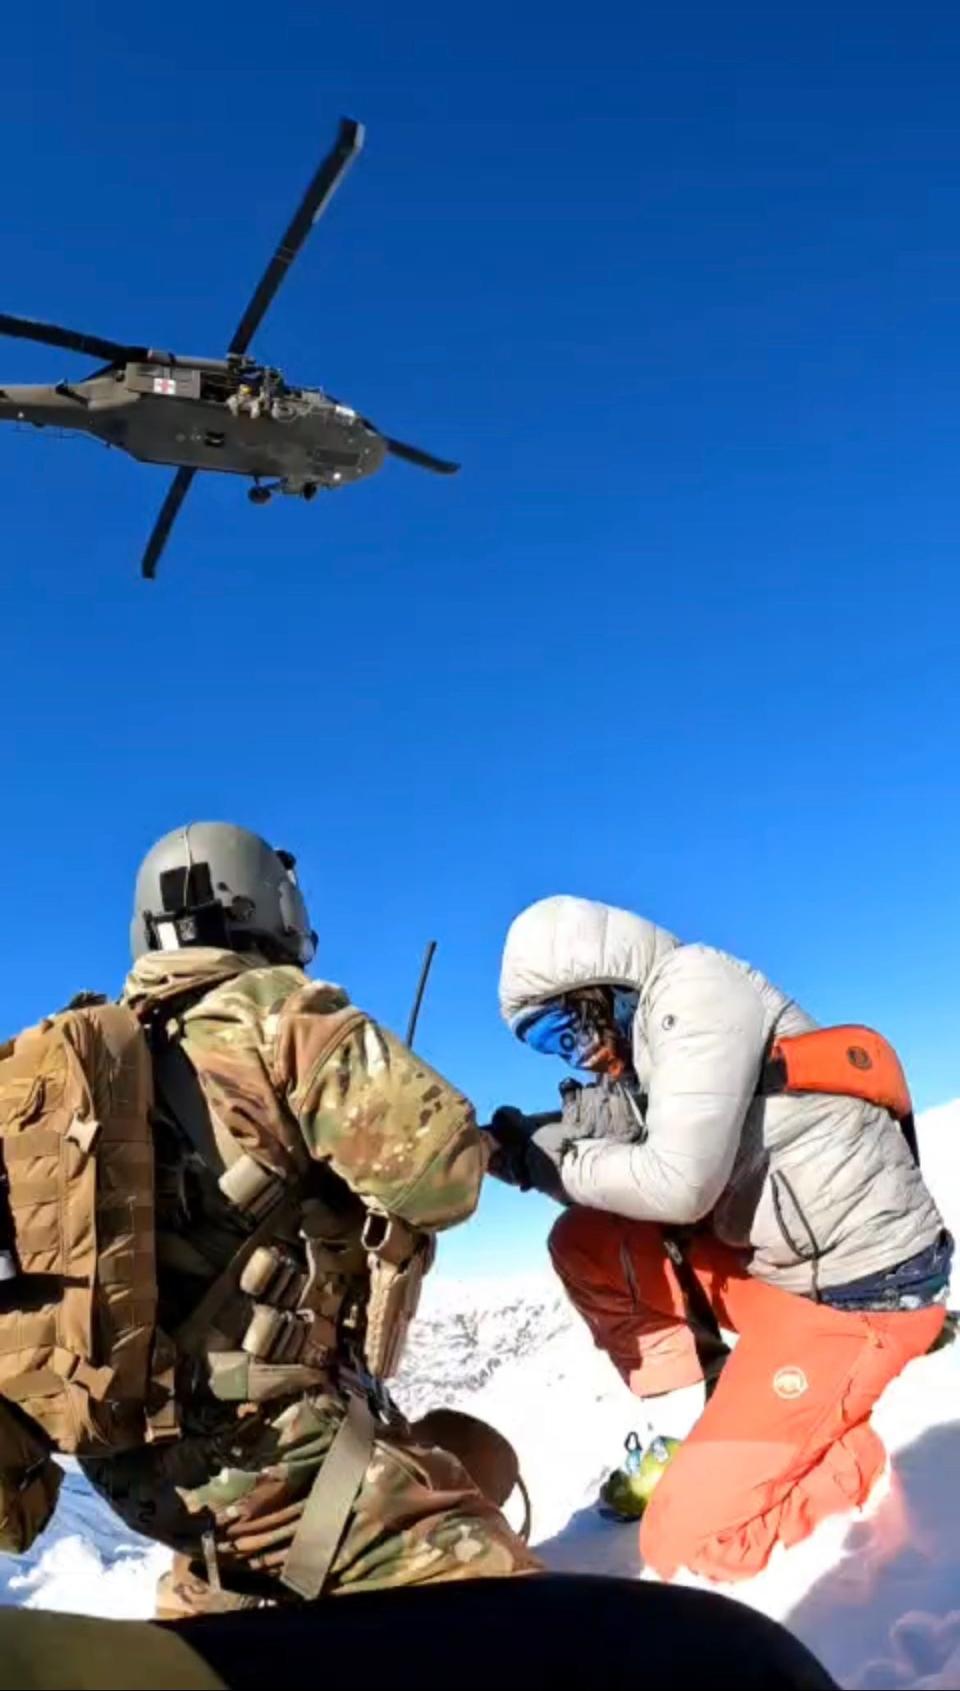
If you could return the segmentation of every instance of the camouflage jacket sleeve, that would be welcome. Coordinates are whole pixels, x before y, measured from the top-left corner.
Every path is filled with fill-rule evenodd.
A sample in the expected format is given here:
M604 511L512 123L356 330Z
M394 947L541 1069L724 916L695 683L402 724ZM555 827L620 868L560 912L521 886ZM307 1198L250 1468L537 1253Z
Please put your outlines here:
M242 1148L286 1178L303 1168L308 1157L325 1163L369 1204L420 1229L442 1229L466 1219L475 1209L487 1160L487 1144L467 1099L387 1031L353 1006L340 988L312 982L294 967L253 968L205 996L184 1018L184 1048L197 1072L213 1117Z

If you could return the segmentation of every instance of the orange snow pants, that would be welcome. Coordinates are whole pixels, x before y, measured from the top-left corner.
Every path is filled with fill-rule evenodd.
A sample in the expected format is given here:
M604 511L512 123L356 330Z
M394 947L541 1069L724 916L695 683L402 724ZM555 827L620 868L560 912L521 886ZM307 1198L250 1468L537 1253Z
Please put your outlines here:
M764 1567L775 1544L800 1542L825 1517L863 1505L885 1465L886 1453L868 1418L881 1392L908 1362L924 1354L938 1338L946 1319L944 1307L889 1313L844 1312L774 1288L747 1275L745 1255L706 1235L690 1240L687 1257L722 1326L741 1336L700 1419L665 1472L642 1519L640 1542L645 1562L666 1579L683 1567L721 1582L747 1578ZM576 1207L561 1216L550 1234L550 1255L572 1301L635 1395L648 1397L693 1384L703 1378L681 1291L658 1226Z

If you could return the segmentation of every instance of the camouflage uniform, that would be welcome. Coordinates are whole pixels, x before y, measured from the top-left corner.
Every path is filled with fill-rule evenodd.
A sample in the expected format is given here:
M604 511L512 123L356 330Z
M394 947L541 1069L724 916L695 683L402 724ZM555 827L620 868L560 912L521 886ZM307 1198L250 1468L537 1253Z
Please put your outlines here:
M178 1551L177 1563L161 1594L161 1612L175 1614L289 1599L279 1575L307 1499L344 1417L349 1386L371 1387L362 1363L364 1330L371 1303L370 1255L359 1245L360 1227L369 1213L395 1221L423 1240L473 1213L486 1163L485 1144L466 1101L459 1098L459 1126L416 1178L418 1147L453 1094L446 1083L419 1064L412 1094L409 1055L391 1036L352 1009L341 989L313 982L296 966L267 964L251 954L195 949L142 956L127 981L122 1000L151 1028L155 1046L156 1222L160 1333L178 1335L175 1390L177 1437L82 1463L89 1478L131 1526ZM383 1393L372 1453L324 1585L328 1593L537 1571L539 1564L450 1452L418 1444ZM318 1329L326 1343L288 1363L259 1362L260 1391L247 1395L241 1343L257 1301L235 1291L203 1326L202 1347L185 1341L190 1317L250 1232L251 1222L223 1193L222 1170L233 1176L244 1159L297 1199L295 1218L280 1216L276 1228L288 1256L303 1255L300 1231L319 1179L326 1238L315 1253L323 1269ZM325 1062L332 1019L356 1018L332 1062ZM330 1193L338 1236L331 1245ZM303 1388L304 1363L313 1374Z

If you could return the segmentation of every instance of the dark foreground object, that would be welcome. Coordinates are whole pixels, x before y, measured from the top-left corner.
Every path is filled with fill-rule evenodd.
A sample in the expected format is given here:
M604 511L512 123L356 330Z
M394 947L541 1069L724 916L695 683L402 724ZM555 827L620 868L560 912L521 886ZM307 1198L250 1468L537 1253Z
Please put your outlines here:
M781 1626L728 1599L702 1592L592 1576L547 1575L358 1594L333 1598L316 1605L198 1619L175 1627L93 1620L23 1611L0 1611L0 1691L23 1688L176 1688L180 1691L213 1691L217 1686L262 1691L265 1685L388 1683L391 1691L459 1691L475 1687L495 1691L506 1685L579 1684L609 1687L676 1687L678 1691L734 1686L746 1691L835 1691L835 1683L810 1653Z

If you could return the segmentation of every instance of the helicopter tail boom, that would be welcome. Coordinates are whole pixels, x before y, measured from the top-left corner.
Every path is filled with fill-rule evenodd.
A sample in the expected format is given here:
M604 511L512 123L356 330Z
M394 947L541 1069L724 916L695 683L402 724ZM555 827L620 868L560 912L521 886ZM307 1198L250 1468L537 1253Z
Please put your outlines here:
M87 421L89 402L82 390L65 381L53 386L22 385L12 386L0 386L0 421L18 422L38 427L72 428L91 433L95 432Z

